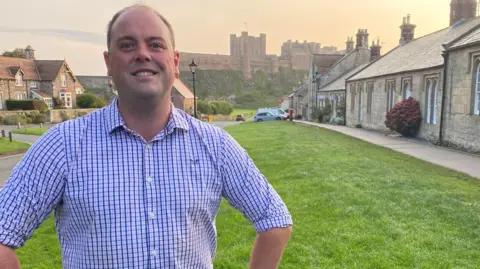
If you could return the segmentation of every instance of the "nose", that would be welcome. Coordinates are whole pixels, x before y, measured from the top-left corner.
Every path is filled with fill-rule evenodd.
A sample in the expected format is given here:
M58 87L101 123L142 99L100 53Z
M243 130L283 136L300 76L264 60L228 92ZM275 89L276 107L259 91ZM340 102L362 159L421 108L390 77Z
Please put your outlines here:
M148 48L148 46L143 45L139 45L137 50L136 59L134 60L141 62L147 61L151 61L151 57L150 52Z

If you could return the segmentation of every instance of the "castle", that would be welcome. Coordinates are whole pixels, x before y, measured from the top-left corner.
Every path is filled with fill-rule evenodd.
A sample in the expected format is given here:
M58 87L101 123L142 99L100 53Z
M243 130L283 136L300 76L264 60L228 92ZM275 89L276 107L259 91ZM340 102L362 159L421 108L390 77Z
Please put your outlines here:
M269 73L277 73L280 67L290 68L300 70L309 70L310 56L312 54L324 53L335 54L344 54L346 51L340 51L335 47L322 47L320 43L309 42L305 41L303 43L298 41L293 42L289 40L283 43L280 56L269 54L266 51L266 34L262 33L257 37L253 36L249 36L248 32L243 31L240 36L233 34L230 35L230 55L192 53L180 52L180 71L189 71L189 65L192 59L199 65L198 69L207 70L237 70L242 71L245 80L251 79L251 73L258 70L262 70Z

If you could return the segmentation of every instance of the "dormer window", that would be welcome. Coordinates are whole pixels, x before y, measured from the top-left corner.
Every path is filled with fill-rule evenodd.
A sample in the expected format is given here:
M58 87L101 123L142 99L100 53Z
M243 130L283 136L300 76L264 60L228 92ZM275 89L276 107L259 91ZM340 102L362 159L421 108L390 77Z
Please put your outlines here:
M15 77L16 81L15 86L23 86L23 76L21 72L18 72Z

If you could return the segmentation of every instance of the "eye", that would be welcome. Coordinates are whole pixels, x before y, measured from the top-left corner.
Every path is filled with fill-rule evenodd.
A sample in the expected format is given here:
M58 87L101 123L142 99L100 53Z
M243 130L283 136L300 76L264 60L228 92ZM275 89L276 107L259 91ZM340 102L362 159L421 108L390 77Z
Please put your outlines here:
M124 42L126 43L121 43L120 45L120 49L125 50L131 50L134 46L135 45L131 42Z
M161 43L151 43L151 48L156 49L165 49L165 46Z

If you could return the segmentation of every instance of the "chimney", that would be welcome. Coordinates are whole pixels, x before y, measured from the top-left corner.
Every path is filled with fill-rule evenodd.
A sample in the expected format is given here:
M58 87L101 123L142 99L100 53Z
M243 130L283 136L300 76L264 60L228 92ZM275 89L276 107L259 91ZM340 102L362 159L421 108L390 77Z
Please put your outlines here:
M403 45L412 41L413 39L414 41L414 34L416 26L417 25L412 24L410 14L408 14L406 18L405 16L403 19L403 23L400 27L401 31L400 45Z
M35 59L35 50L29 45L28 45L25 50L25 58L28 59Z
M346 52L347 54L354 50L354 44L353 37L348 37L347 39L346 46L347 44L346 48Z
M359 29L357 35L357 42L356 47L357 49L362 48L368 48L368 35L369 37L368 30L366 29Z
M372 45L370 48L371 52L371 61L373 61L381 57L381 48L380 41L381 40L377 39L377 45L373 40Z

